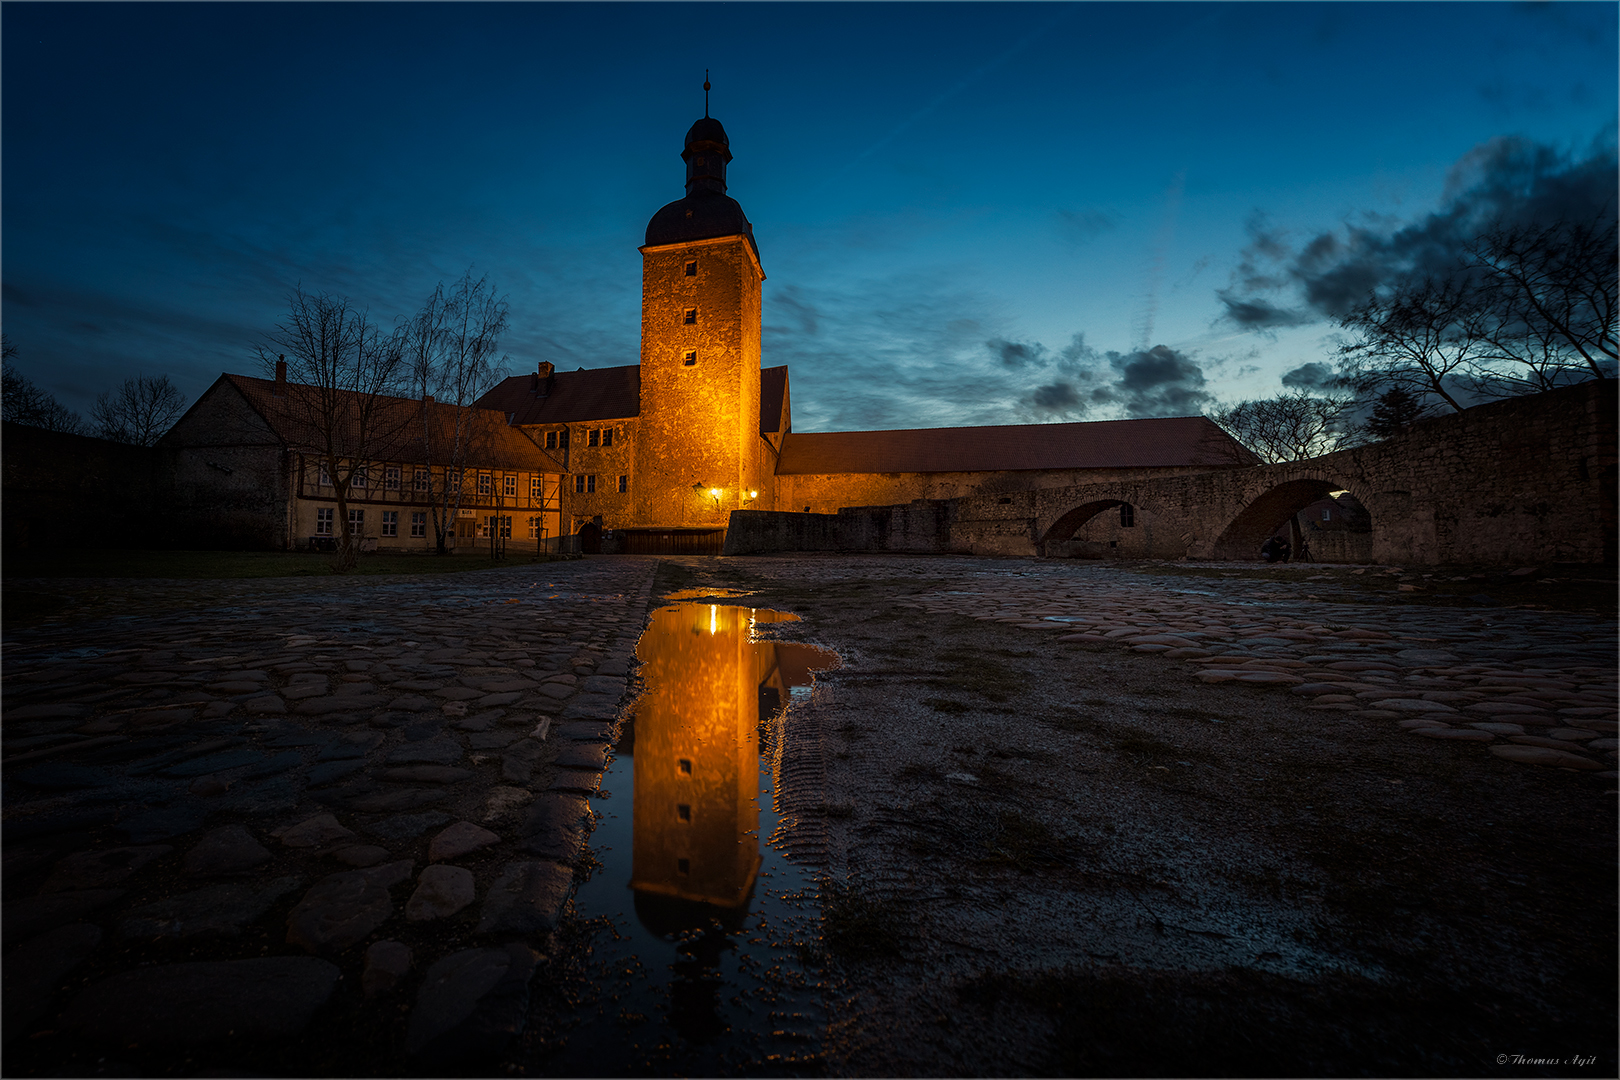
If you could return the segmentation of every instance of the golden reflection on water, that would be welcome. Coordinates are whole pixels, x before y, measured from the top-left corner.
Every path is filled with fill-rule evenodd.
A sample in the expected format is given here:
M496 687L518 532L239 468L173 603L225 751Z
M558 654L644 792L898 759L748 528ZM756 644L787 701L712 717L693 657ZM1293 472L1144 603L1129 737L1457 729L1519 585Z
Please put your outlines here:
M761 729L780 712L791 687L811 685L811 672L831 666L837 659L829 652L807 645L751 640L754 625L798 620L790 613L717 604L683 603L655 610L637 648L647 689L635 708L633 751L633 842L632 881L638 913L654 932L667 933L713 914L727 922L745 912L761 860L758 835Z

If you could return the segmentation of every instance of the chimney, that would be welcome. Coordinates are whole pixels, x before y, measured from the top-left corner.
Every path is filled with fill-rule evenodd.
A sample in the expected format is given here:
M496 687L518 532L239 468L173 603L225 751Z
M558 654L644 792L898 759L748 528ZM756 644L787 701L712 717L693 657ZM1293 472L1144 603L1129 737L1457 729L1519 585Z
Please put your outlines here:
M286 387L286 375L287 369L284 354L278 355L275 369L275 387L274 392L275 396L284 396Z
M553 364L549 362L542 362L538 364L537 375L542 380L550 378L554 374L555 368Z

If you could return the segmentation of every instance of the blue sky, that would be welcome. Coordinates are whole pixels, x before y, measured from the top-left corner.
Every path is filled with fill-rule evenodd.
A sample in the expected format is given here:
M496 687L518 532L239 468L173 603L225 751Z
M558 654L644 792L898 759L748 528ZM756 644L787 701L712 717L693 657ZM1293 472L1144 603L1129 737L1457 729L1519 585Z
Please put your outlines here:
M1285 373L1332 360L1333 304L1320 296L1321 259L1398 258L1402 237L1560 192L1613 191L1619 48L1616 4L411 4L4 4L3 37L3 321L24 373L82 413L100 392L133 373L167 374L192 398L224 370L257 374L252 345L275 324L293 287L347 294L386 326L469 267L489 275L511 303L510 368L610 366L638 361L641 234L654 210L683 194L682 135L702 110L702 71L712 68L712 110L731 136L730 191L753 221L765 268L765 364L790 363L798 431L1173 415L1282 390Z

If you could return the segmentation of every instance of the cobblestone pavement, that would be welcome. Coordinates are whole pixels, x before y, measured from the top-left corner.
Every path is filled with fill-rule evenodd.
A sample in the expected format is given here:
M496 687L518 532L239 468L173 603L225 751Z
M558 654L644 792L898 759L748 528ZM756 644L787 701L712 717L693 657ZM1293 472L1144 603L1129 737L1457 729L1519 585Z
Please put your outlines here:
M1615 623L1609 619L1520 609L1490 611L1299 602L1270 586L1165 576L1115 575L1106 586L1062 578L1052 581L1036 573L1024 584L956 588L925 595L914 603L918 611L961 614L1049 634L1064 642L1108 643L1197 665L1201 682L1275 686L1309 699L1312 711L1348 713L1370 721L1391 722L1423 739L1476 742L1500 758L1533 766L1589 771L1613 780L1617 755L1617 649Z
M382 1071L292 1040L321 1012L369 1048L380 1038L425 1061L456 1056L471 1042L487 1053L523 1024L530 977L570 891L613 721L624 697L656 560L621 559L410 579L7 583L45 591L64 584L93 602L94 617L7 631L4 655L4 1033L12 1069L22 1048L40 1054L39 1067L85 1073L157 1070L165 1057L229 1034L241 1058L223 1064L268 1072ZM70 1056L87 1039L95 1058Z
M566 908L591 822L590 804L626 694L659 560L616 558L410 579L73 583L94 606L6 634L4 646L4 1029L9 1073L131 1074L229 1069L330 1075L421 1070L499 1049L525 1026L532 977ZM1433 750L1430 740L1469 741L1508 761L1615 777L1616 632L1613 619L1539 612L1306 603L1245 579L1200 579L1007 560L863 558L860 571L917 615L965 614L1069 641L1107 643L1199 667L1203 682L1269 685L1311 699L1305 708L1409 728L1413 754ZM744 560L748 575L812 591L846 573L837 558ZM61 582L7 583L50 592Z

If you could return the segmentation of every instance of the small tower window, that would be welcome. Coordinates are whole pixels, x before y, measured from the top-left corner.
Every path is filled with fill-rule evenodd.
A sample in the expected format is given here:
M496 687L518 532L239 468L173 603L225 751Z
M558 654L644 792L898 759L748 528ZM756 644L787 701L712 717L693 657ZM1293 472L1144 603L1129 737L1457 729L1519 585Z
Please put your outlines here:
M684 353L683 366L695 366L697 359L697 354L695 350L689 350Z
M627 493L628 489L628 475L620 475L618 478L618 485L617 489L619 493Z
M683 321L685 325L695 325L697 321L697 309L686 309L684 313L684 317Z
M697 263L694 261L690 261L685 264L685 276L696 276L697 272Z
M1129 503L1121 503L1120 508L1120 526L1124 528L1129 528L1134 527L1134 508Z

